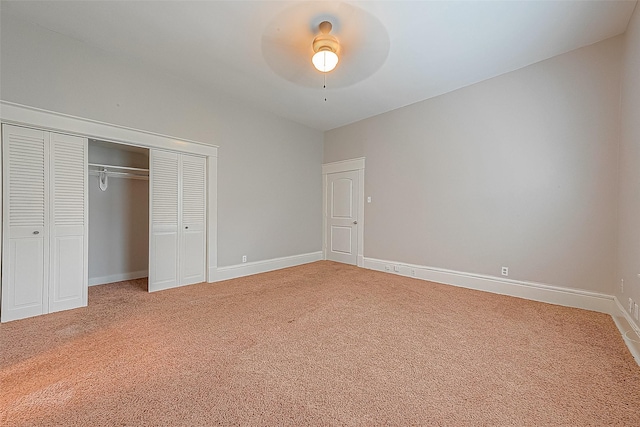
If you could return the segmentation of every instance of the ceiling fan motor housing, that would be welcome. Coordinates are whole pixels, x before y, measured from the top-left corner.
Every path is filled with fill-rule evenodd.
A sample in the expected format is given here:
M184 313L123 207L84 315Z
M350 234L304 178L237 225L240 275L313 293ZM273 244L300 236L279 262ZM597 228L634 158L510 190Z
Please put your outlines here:
M339 50L340 46L338 40L333 36L329 34L332 28L332 24L327 21L323 21L319 26L321 34L315 37L313 41L313 48L314 52L329 50L337 54Z

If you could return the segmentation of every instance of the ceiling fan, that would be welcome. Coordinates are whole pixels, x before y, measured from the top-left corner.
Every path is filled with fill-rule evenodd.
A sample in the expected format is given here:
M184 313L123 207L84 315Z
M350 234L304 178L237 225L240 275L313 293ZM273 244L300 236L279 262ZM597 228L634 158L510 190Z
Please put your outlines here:
M269 67L281 77L297 85L313 88L323 88L323 75L329 74L331 89L350 86L371 76L383 65L388 56L390 44L389 37L383 24L372 14L361 8L341 2L302 2L283 10L265 27L262 37L262 55ZM313 66L317 60L318 66Z

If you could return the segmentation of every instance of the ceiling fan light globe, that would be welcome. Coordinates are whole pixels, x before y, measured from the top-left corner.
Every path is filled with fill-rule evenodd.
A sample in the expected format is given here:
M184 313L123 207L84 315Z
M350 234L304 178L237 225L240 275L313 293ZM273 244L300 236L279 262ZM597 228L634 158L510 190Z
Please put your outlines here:
M322 50L315 53L312 58L312 62L314 66L318 71L326 73L332 71L337 65L339 61L339 58L337 54L329 50Z

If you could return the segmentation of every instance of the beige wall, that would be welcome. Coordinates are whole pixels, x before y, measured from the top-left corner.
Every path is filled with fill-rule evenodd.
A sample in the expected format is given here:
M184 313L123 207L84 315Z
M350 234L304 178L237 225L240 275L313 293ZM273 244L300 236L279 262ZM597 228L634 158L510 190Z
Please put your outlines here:
M618 249L619 259L617 280L624 279L624 295L620 291L619 285L615 287L616 294L622 305L626 308L630 297L640 304L640 230L640 6L637 6L625 34L622 67L621 118L620 171L619 228L619 242ZM640 322L635 322L640 327Z
M2 13L0 31L0 99L54 111L173 136L219 145L218 178L218 265L223 266L241 263L241 255L247 255L249 262L319 251L321 247L321 170L323 133L255 109L166 74L134 59L123 58L88 46L78 41L18 20Z
M89 252L88 275L90 285L97 279L113 276L119 276L123 277L128 274L148 271L149 237L149 216L148 203L149 185L148 181L117 178L109 178L107 190L103 192L99 189L97 176L90 176L89 183ZM106 283L102 279L100 283Z
M500 266L509 266L509 278L603 292L612 294L616 264L617 166L618 158L621 36L562 55L457 91L330 131L325 134L324 163L366 156L365 196L372 196L372 203L365 205L364 256L369 257L500 277Z

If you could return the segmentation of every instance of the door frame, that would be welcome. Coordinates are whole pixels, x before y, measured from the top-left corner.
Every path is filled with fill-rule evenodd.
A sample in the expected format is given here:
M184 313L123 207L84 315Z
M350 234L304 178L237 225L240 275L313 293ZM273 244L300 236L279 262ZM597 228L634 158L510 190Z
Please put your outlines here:
M323 223L323 243L322 247L323 253L323 259L327 260L327 234L328 184L327 175L340 172L357 171L359 180L358 189L359 201L357 219L357 256L356 258L358 267L363 267L364 263L363 248L364 250L364 183L365 157L322 164L323 194L323 209L322 213Z

